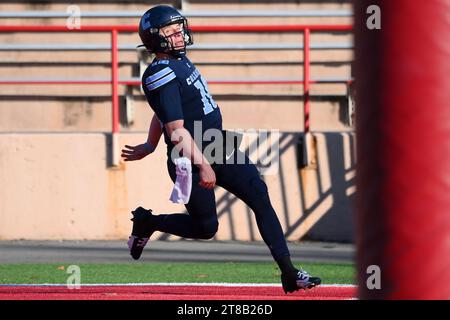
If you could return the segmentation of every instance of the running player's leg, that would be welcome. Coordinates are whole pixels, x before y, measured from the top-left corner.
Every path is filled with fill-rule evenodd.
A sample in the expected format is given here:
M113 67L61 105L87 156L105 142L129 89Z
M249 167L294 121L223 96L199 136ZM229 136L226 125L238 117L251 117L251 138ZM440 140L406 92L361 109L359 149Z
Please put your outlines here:
M269 248L271 253L275 260L280 260L284 257L290 255L281 225L270 201L267 187L254 164L245 156L245 164L228 163L228 164L217 165L216 172L217 184L235 195L249 206L254 212L258 228L263 239Z
M192 189L190 199L185 206L189 214L178 213L154 215L152 211L139 207L133 211L133 227L131 236L129 238L128 244L131 256L135 259L139 259L149 239L154 232L158 231L186 238L197 239L209 239L213 237L217 231L218 227L214 190L210 190L200 187L198 184L200 180L199 174L194 172L192 176ZM176 178L175 168L169 165L169 174L174 182Z
M281 225L270 201L267 187L265 183L261 178L255 165L251 163L249 159L238 151L240 157L245 157L245 164L228 164L218 165L216 170L217 184L234 194L248 205L254 212L258 228L263 239L269 248L274 259L277 263L282 273L281 277L283 288L285 292L292 292L296 290L310 288L320 284L320 278L310 276L306 271L295 268L291 261L290 255Z
M155 227L157 231L171 234L186 238L197 239L211 239L216 233L218 228L218 224L214 190L204 188L199 186L200 177L198 173L195 169L192 175L192 188L189 202L185 206L189 214L184 214L180 213L155 215ZM171 178L175 183L176 178L175 167L169 162L168 167Z

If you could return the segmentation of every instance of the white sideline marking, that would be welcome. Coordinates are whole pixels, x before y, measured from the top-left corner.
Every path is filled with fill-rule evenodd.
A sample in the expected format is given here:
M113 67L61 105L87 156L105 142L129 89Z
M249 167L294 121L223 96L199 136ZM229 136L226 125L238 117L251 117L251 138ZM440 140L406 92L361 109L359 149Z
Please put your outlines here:
M109 284L105 283L95 284L80 284L81 287L92 287L99 286L97 287L108 286L133 286L137 287L144 286L206 286L229 287L281 287L281 284L275 283L170 283L159 282L155 283L113 283ZM38 286L47 287L66 287L68 284L51 284L45 283L43 284L0 284L0 287L4 286L9 287L40 287ZM324 285L320 285L317 287L328 288L332 288L345 287L356 288L356 285L342 284L326 284Z

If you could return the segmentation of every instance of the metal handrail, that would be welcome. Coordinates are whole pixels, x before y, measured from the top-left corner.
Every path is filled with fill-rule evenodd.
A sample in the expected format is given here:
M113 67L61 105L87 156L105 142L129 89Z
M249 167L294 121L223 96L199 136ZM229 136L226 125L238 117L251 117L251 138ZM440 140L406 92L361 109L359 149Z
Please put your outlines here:
M94 51L111 50L111 45L106 43L100 44L52 44L31 43L27 44L0 44L0 51L46 51L50 50L65 51ZM303 44L289 43L285 44L263 43L230 44L220 43L211 43L209 44L200 44L189 47L189 50L201 51L214 50L296 50L303 50ZM310 43L310 50L330 50L353 49L353 42L321 42L319 43ZM118 49L124 51L136 51L136 44L124 44L118 46Z
M0 84L6 85L21 84L34 84L38 85L59 84L93 84L102 85L111 83L111 78L73 78L69 79L65 78L29 78L25 79L21 78L15 79L7 78L0 78ZM208 80L208 84L250 84L254 85L275 84L303 84L304 82L302 78L265 78L267 79L237 78L230 79L222 78L213 78ZM353 81L353 77L321 77L315 78L311 77L310 82L312 84L339 83L349 83ZM141 86L141 79L137 77L131 77L129 78L123 78L118 80L118 83L122 85L128 85Z
M322 9L318 10L191 10L181 11L182 14L188 18L207 18L228 17L232 18L255 17L353 17L353 11L345 9L333 10L327 10ZM39 11L6 11L0 12L0 18L67 18L72 16L72 13L63 11ZM140 18L145 11L132 10L134 11L88 11L80 10L80 18Z
M258 33L265 32L269 33L290 32L303 32L303 78L304 116L304 129L305 133L309 133L310 129L310 94L309 89L312 82L310 78L310 32L315 31L329 32L344 31L352 31L353 27L350 25L240 25L228 25L222 26L212 25L205 25L201 26L192 26L191 29L196 32L215 33L219 32L236 33L246 33L251 32ZM118 143L119 121L119 105L118 88L119 84L118 73L118 36L119 32L125 32L130 33L139 31L137 25L115 25L89 26L83 25L78 29L71 29L66 26L47 26L43 25L33 26L18 25L20 26L0 26L0 32L63 32L67 33L74 32L108 32L111 36L111 79L107 83L111 84L112 94L112 134L113 150ZM115 151L113 151L113 163L119 163Z

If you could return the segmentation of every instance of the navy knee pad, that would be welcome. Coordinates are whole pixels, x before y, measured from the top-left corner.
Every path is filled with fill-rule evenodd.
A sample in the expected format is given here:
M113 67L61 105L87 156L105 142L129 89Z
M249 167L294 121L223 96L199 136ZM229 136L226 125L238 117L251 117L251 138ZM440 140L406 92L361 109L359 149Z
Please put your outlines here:
M208 220L199 222L198 227L198 231L197 229L199 239L210 239L214 237L218 230L218 226L219 224L217 219L210 219Z

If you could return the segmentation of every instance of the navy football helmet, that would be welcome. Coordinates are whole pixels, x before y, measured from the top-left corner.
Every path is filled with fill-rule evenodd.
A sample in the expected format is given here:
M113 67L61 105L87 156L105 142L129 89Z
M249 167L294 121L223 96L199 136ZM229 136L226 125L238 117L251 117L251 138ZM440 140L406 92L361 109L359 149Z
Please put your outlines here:
M160 5L152 8L145 12L141 18L139 25L139 35L146 49L152 53L168 53L176 56L181 54L185 54L186 50L186 46L193 44L193 37L191 32L188 27L187 19L183 16L177 10L170 6L164 5ZM183 28L184 48L173 48L168 38L159 34L160 29L171 24L182 24Z

